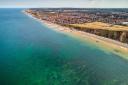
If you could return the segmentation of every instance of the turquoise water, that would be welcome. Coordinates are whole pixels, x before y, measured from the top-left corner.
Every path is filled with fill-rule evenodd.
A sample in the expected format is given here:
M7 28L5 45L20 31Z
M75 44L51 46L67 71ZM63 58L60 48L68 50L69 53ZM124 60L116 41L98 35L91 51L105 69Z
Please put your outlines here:
M38 22L25 15L20 11L23 9L0 9L0 85L128 85L128 61L116 55L102 51L102 49L98 48L95 47L95 46L85 42L82 42L76 39L71 37L64 34L59 33L47 28L47 27L42 25Z

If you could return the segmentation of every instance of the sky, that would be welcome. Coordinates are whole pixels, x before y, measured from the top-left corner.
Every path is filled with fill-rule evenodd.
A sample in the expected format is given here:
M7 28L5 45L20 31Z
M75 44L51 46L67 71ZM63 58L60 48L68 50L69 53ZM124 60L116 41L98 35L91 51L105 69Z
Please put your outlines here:
M36 8L34 7L39 8L39 7L46 8L50 8L55 7L53 8L61 7L65 7L69 8L67 7L78 8L128 8L128 0L0 0L0 8L32 8L32 7Z

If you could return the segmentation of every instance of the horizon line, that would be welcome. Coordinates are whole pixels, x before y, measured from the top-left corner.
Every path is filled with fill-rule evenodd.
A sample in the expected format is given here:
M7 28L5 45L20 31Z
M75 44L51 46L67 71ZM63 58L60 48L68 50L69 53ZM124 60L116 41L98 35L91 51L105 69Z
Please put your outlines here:
M124 9L128 9L128 7L124 8L125 7L0 7L1 8L86 8L99 9L119 9L117 8L121 9L119 8Z

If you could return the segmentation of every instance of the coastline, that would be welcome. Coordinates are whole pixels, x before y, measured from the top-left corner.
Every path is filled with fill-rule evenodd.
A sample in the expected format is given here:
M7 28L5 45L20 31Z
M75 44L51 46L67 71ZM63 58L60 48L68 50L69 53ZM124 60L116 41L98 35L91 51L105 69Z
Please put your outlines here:
M35 19L40 22L44 25L51 29L56 31L59 32L68 34L79 39L83 41L90 42L90 43L95 45L101 48L105 51L108 51L120 56L126 59L128 59L128 44L126 44L110 39L99 36L92 34L86 32L80 31L66 27L55 24L47 21L41 20L24 11L22 11L23 13L32 18Z

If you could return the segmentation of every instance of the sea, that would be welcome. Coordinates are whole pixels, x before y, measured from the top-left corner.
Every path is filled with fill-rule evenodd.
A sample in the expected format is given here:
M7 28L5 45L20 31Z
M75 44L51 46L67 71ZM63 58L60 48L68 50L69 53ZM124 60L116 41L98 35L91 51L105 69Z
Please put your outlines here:
M21 11L25 9L9 9L1 8L0 11L0 85L128 85L128 60L124 59L121 57L111 52L106 52L103 48L99 48L96 46L85 41L85 42L82 41L77 38L71 36L66 34L55 31L41 23L29 17Z

